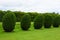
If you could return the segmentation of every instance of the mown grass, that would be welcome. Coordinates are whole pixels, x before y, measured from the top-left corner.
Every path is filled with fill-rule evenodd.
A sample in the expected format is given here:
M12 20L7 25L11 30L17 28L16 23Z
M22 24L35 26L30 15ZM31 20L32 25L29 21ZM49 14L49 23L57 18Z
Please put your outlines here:
M25 31L21 30L19 22L17 22L15 27L14 32L4 32L4 30L2 28L2 23L0 23L0 40L60 40L60 27L58 28L50 28L48 29L44 28L37 30L33 28L33 23L31 24L31 28L27 31Z

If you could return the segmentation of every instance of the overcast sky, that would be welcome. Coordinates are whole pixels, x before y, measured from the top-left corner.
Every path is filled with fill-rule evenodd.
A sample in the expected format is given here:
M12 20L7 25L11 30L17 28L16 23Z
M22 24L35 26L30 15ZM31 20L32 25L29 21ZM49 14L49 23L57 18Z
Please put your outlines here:
M26 12L30 11L41 12L60 12L60 0L0 0L0 10L13 10L17 11L15 10L19 11L18 10L22 11L26 11Z

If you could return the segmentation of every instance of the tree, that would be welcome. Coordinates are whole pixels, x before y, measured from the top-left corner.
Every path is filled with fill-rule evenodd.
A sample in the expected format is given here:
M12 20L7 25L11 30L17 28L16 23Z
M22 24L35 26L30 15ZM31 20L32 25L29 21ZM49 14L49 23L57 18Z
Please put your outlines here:
M52 19L53 19L51 15L49 14L45 14L44 19L44 27L46 28L50 28L52 24Z
M21 20L21 26L22 30L28 30L30 27L31 23L31 19L30 15L27 14L23 16Z
M43 22L43 15L40 14L39 16L38 14L34 20L34 27L35 29L39 29L42 28Z
M56 15L54 18L53 25L53 27L59 27L60 23L60 15Z
M13 31L13 30L15 27L16 22L16 18L15 14L14 14L10 12L8 13L3 16L2 25L5 32L9 32Z

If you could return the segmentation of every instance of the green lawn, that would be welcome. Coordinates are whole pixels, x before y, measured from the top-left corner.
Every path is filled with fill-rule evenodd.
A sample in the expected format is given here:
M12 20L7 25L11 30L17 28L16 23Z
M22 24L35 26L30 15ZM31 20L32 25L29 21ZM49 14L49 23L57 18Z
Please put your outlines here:
M53 28L47 29L43 28L38 30L35 30L33 27L33 23L31 24L31 28L27 31L25 31L21 30L19 23L17 21L16 26L14 30L14 32L12 32L8 33L3 31L1 23L2 24L1 22L0 24L0 40L60 40L60 27L58 28Z

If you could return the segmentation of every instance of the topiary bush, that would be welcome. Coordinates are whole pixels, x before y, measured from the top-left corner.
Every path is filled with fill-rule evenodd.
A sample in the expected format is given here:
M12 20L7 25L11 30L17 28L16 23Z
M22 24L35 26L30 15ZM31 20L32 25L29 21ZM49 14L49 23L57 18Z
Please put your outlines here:
M3 28L5 32L9 32L13 31L13 30L15 27L16 22L16 18L15 14L14 14L10 12L8 13L3 16L2 23Z
M56 15L54 18L53 25L53 27L59 27L60 23L60 15Z
M30 27L31 23L31 19L30 15L26 14L22 17L21 24L21 29L24 30L28 30Z
M52 20L53 22L52 18L53 19L51 15L50 14L46 14L44 17L44 28L50 28L52 24Z
M43 22L43 15L40 14L39 16L38 14L34 20L34 27L35 29L39 29L42 28Z

